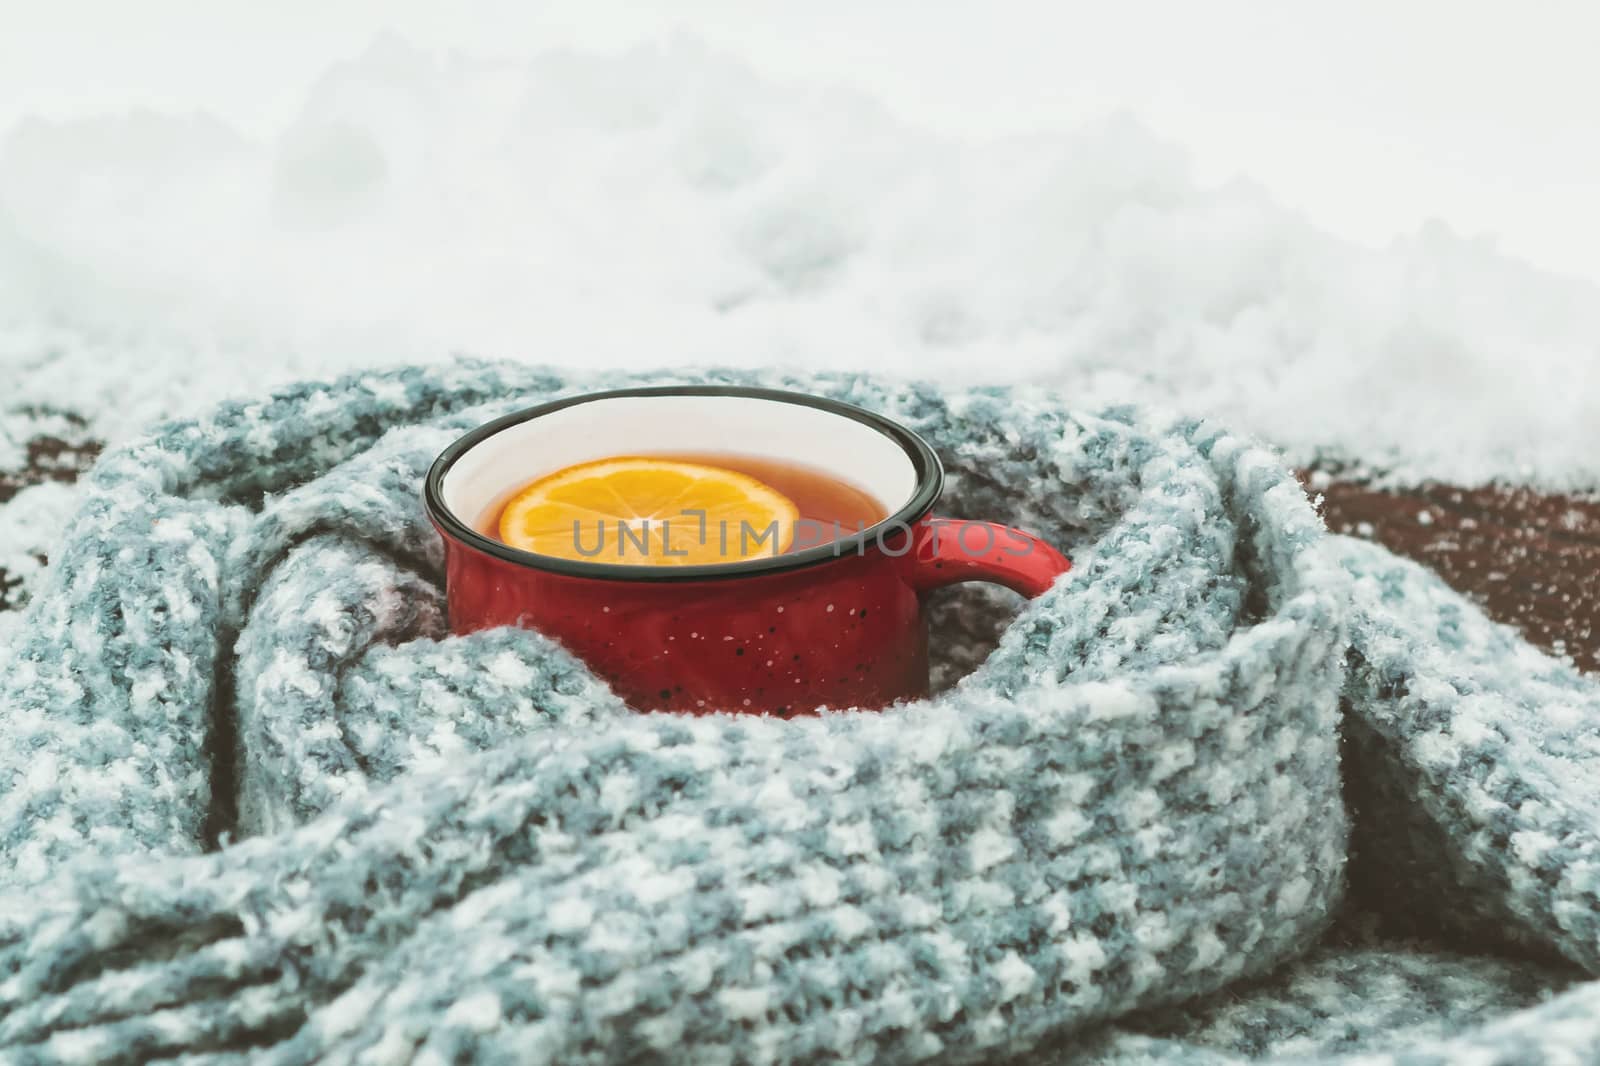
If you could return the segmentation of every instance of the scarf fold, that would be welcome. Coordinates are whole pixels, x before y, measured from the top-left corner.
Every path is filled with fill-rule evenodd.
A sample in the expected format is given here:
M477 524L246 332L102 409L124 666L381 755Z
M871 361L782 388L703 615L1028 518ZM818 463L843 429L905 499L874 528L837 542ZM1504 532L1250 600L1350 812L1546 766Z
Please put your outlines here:
M1266 1058L1503 1062L1600 1054L1599 994L1584 978L1600 971L1600 693L1593 681L1530 648L1417 566L1324 532L1304 493L1271 453L1221 427L1130 409L1080 413L1044 389L949 389L862 377L711 372L626 378L467 362L304 385L167 426L105 457L0 670L0 1052L16 1061L458 1061L604 1062L1241 1061ZM564 650L531 631L446 635L438 542L419 504L421 475L448 440L494 415L566 394L650 380L764 384L822 393L885 412L930 439L950 474L941 513L1004 520L1039 532L1074 557L1074 569L1033 602L974 588L943 595L932 610L941 689L932 699L879 712L836 710L805 719L668 715L627 707Z

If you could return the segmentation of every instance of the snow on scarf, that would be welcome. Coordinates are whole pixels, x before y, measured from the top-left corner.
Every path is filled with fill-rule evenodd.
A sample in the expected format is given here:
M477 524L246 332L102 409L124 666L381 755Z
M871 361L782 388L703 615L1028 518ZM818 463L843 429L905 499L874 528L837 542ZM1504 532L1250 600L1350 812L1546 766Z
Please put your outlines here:
M918 704L797 719L650 714L627 708L563 650L530 631L445 635L438 540L423 516L418 485L434 454L471 424L557 395L646 380L466 362L309 384L164 427L101 460L84 503L0 666L0 1059L20 1060L676 1062L1161 1061L1223 1063L1260 1058L1513 1062L1600 1055L1600 863L1600 692L1593 681L1529 648L1413 564L1324 533L1310 503L1271 453L1220 428L1123 409L1080 413L1050 391L939 388L860 377L702 373L672 377L805 388L885 412L929 438L951 475L942 512L998 518L1041 532L1074 556L1073 571L1027 604L981 588L948 596L934 612L942 691Z

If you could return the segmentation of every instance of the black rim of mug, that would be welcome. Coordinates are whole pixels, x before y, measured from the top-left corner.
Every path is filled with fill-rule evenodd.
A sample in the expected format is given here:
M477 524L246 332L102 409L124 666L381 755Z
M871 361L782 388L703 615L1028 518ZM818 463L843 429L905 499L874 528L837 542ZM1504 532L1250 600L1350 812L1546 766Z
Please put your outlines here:
M800 392L755 387L690 385L635 387L575 395L513 412L477 427L450 444L433 463L424 482L424 502L429 517L445 535L483 553L515 565L575 577L636 582L686 582L743 578L796 570L848 557L881 551L886 542L902 547L912 525L930 512L943 487L944 469L930 445L915 432L884 416L849 403ZM545 556L518 549L476 531L443 503L443 481L454 464L471 449L508 428L577 405L621 397L730 396L794 404L822 410L864 424L894 441L912 462L917 485L907 502L877 524L831 542L791 553L725 563L672 567L602 563Z

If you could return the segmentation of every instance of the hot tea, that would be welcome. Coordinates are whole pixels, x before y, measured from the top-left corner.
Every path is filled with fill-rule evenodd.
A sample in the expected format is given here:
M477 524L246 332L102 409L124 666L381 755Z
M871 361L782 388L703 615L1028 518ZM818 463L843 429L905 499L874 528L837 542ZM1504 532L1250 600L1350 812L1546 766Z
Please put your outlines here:
M672 456L682 461L720 467L746 475L770 486L793 502L799 512L799 520L813 522L827 530L827 539L815 543L826 543L869 527L886 518L889 512L880 502L863 490L826 472L787 461L753 456L708 454ZM835 523L841 530L836 535L833 530Z
M829 473L785 460L733 454L672 454L617 456L580 464L533 480L510 491L487 510L478 524L479 530L514 547L563 558L642 565L704 565L793 552L828 544L869 528L887 517L887 509L867 492Z

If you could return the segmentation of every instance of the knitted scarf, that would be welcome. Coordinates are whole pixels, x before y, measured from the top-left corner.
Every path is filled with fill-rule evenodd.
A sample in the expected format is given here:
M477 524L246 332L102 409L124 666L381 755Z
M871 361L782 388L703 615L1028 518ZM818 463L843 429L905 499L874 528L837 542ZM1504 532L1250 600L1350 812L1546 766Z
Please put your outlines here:
M1001 519L1039 532L1074 557L1074 569L1032 602L972 585L932 604L937 695L880 712L830 711L813 717L683 716L627 707L564 650L532 631L446 635L439 544L418 499L427 464L456 434L493 416L557 396L646 380L467 362L308 384L163 427L104 458L0 669L0 1048L5 1061L518 1062L898 1062L1581 1061L1599 1057L1600 869L1600 688L1494 624L1422 569L1368 545L1325 535L1311 503L1271 453L1216 426L1133 410L1077 411L1051 391L941 388L860 377L717 373L649 377L803 388L882 411L929 438L949 470L942 514Z

